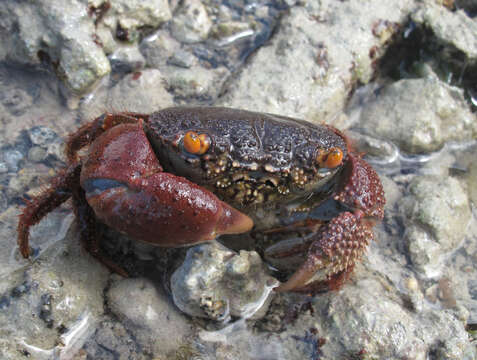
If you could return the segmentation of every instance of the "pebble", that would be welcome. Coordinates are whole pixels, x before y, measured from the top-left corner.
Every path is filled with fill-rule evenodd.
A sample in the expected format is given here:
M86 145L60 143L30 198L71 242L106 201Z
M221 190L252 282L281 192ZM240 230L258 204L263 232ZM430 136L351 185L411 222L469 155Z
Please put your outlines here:
M48 155L47 151L43 148L39 146L35 146L31 148L28 153L28 159L33 162L40 162L45 160Z
M200 42L206 39L210 30L212 23L202 2L198 0L185 0L183 3L176 16L172 19L171 26L172 35L178 40L185 43L193 43Z
M52 142L54 141L57 136L57 135L51 128L44 126L36 126L31 129L28 133L30 139L33 144L45 148Z
M19 166L20 162L24 159L24 157L23 153L15 149L10 149L5 151L3 155L5 164L7 165L9 171L16 172L19 170Z
M239 254L237 254L218 243L214 242L196 246L188 250L186 258L183 263L174 273L171 278L171 289L174 302L181 310L190 315L212 319L218 321L227 321L231 316L249 318L259 318L263 316L268 308L272 288L278 285L278 281L269 275L258 253L241 250Z
M178 66L178 67L189 68L193 66L196 62L196 59L194 55L187 51L182 50L178 50L167 60L168 64Z

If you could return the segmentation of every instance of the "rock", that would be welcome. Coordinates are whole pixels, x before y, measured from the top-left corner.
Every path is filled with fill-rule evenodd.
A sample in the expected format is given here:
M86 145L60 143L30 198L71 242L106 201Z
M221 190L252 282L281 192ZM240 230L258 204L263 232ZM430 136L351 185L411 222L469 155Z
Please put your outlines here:
M273 37L268 45L260 48L249 61L227 89L228 90L220 100L221 105L302 118L312 122L320 123L326 120L331 121L343 108L348 99L348 91L356 81L368 83L374 73L373 66L374 59L369 57L370 49L375 48L378 55L383 53L387 43L380 37L373 35L373 27L380 22L386 22L390 24L400 23L406 18L411 1L405 1L386 3L375 1L364 2L354 1L341 2L326 1L322 2L309 2L304 6L293 7L281 20L280 29ZM351 19L361 19L359 27Z
M135 279L121 279L114 282L106 294L109 307L114 314L122 320L133 333L135 338L141 345L144 351L150 351L161 357L172 353L187 342L187 337L192 334L192 328L185 317L175 308L173 304L162 291L148 280L137 278Z
M57 134L64 134L71 128L75 118L74 113L64 107L65 100L60 89L65 88L51 72L43 71L36 71L30 67L22 67L11 62L7 64L0 61L0 78L5 81L0 80L0 100L4 94L16 93L25 95L19 101L18 106L24 109L16 115L12 114L9 109L0 102L0 116L2 144L15 144L14 147L22 146L22 153L26 155L31 145L28 132L34 127L46 127Z
M378 282L370 276L359 280L356 285L349 285L341 291L338 296L327 295L313 300L315 320L326 333L329 339L339 339L339 341L332 340L324 345L322 349L325 357L333 358L343 351L349 354L365 353L369 358L399 358L426 359L430 352L445 352L451 342L455 353L463 359L471 359L477 354L469 341L463 324L448 311L424 311L417 315L404 308L399 298L394 296L392 291L388 291ZM455 359L451 355L442 359ZM450 341L449 345L444 343Z
M473 161L472 161L469 166L468 172L467 175L467 184L469 195L470 201L472 201L475 207L476 205L477 207L477 162ZM477 152L477 151L475 151L472 153L474 157Z
M388 141L382 140L363 134L352 131L347 131L347 136L349 136L352 140L356 147L360 151L364 152L366 160L371 162L372 165L375 162L381 164L388 164L393 162L399 157L399 152L397 148L393 143Z
M6 110L14 116L19 116L24 114L32 107L33 103L33 99L31 95L27 92L22 89L17 88L13 88L0 94L0 102L5 106Z
M141 360L146 360L147 358L138 347L126 328L120 323L110 320L106 320L101 323L92 337L90 337L84 347L86 354L93 359L111 359L126 360L130 359Z
M441 255L445 253L428 232L416 226L408 226L406 230L405 239L406 240L411 260L415 267L419 269L426 277L433 277L439 274L439 270L443 265Z
M167 80L168 86L177 99L190 99L211 100L217 97L222 88L222 85L230 73L226 68L222 67L210 70L199 66L195 66L187 69L174 66L169 66L164 69L164 76Z
M47 149L47 155L64 162L66 162L65 149L65 144L62 138L58 137L50 143L48 145L46 151Z
M462 10L454 12L448 11L445 7L436 5L429 2L427 5L422 7L417 11L412 14L411 19L415 22L431 29L440 42L460 51L465 54L471 63L477 62L477 40L475 36L477 32L477 23L465 14ZM438 55L445 55L445 53Z
M94 39L99 46L101 46L105 54L108 55L114 52L120 45L116 41L113 34L111 30L102 23L96 25L95 39Z
M3 191L0 191L0 213L6 210L8 206L8 199L6 195Z
M126 73L141 70L144 66L146 61L136 46L124 46L119 48L109 57L112 67L115 72L122 72Z
M178 308L189 315L207 318L220 321L227 321L231 316L247 318L254 316L254 318L262 316L268 307L268 298L273 287L278 286L278 281L268 275L259 255L255 252L241 251L237 254L218 243L209 243L192 247L188 252L183 264L175 271L171 278L171 289L174 301Z
M313 333L308 330L297 330L284 333L258 333L247 326L245 320L241 320L231 324L220 330L216 331L203 331L199 334L200 340L200 346L197 347L204 352L211 354L213 359L221 360L246 359L272 359L277 360L300 359L317 359L316 356L320 354L320 334Z
M29 137L31 142L35 145L37 145L43 148L47 148L49 144L50 144L57 138L57 134L50 128L43 126L37 126L32 128L28 131L28 135Z
M163 30L159 30L154 34L146 38L141 42L140 46L140 50L143 55L146 59L147 66L153 68L159 68L164 65L165 65L167 61L176 51L180 51L180 44L167 32Z
M63 237L55 246L47 249L32 265L15 270L2 279L0 298L4 299L5 311L0 311L0 321L3 325L0 329L2 344L0 355L1 359L18 359L19 354L28 355L34 358L41 358L47 354L53 358L55 353L60 357L77 352L87 337L92 334L100 317L103 313L103 289L106 284L108 271L93 258L85 254L77 237L77 228L73 227L68 233L62 231ZM10 242L15 235L7 237ZM27 261L23 260L24 263L31 264Z
M459 181L452 177L445 178L428 176L430 177L419 177L412 181L409 187L410 195L402 200L401 205L402 210L406 217L408 226L408 230L406 234L406 239L413 264L426 276L433 276L441 261L443 256L456 249L463 240L471 217L470 208L466 194Z
M83 93L90 88L98 79L110 72L109 62L100 47L93 41L94 25L88 14L86 5L76 0L68 0L66 4L47 1L41 1L30 3L7 2L3 10L11 19L10 32L6 39L6 46L10 48L6 55L6 59L20 64L39 65L43 62L49 63L70 89L78 93ZM18 31L12 30L18 27Z
M156 28L171 19L171 12L167 0L117 0L110 3L111 7L105 14L101 21L103 25L109 28L118 39L123 41L134 42L138 39L142 28Z
M41 174L45 180L47 177L45 173L46 169L44 165L39 164L38 168L25 167L19 170L15 175L10 177L8 182L8 186L6 189L7 194L10 198L19 197L23 197L24 193L38 185L38 180Z
M1 163L0 161L0 174L3 174L8 172L8 167L7 163L2 161Z
M8 2L0 8L0 13L12 19L5 25L6 41L0 54L4 54L2 58L19 64L38 65L47 62L73 92L80 95L91 89L96 82L112 70L104 51L111 53L116 47L110 34L114 33L117 38L122 31L122 39L135 41L144 27L155 28L171 18L170 9L166 0L133 1L120 1L108 2L109 6L100 18L96 17L102 3L68 0L66 4L43 0L31 3ZM95 33L99 21L99 36ZM109 35L105 29L109 28ZM23 101L23 106L28 103Z
M108 108L117 111L127 111L147 114L170 106L173 104L172 96L164 89L165 81L160 71L153 69L147 69L140 72L126 75L111 91L107 99Z
M14 148L11 148L3 151L3 158L4 162L8 168L9 171L16 172L20 169L19 168L21 162L24 158L24 154L20 151Z
M38 146L35 146L31 148L28 153L28 159L33 162L40 162L45 160L47 156L47 151L44 149Z
M2 266L0 269L0 278L6 278L20 267L14 256L16 245L16 230L18 219L20 212L18 208L14 206L11 206L1 211L0 216L0 224L2 225L0 228L0 244L3 250L0 254L0 262ZM0 280L0 292L5 292L9 287L13 287L8 282L2 283Z
M212 23L207 13L206 9L200 0L185 0L172 20L171 25L171 34L178 40L185 43L194 43L202 41L206 39L210 30Z
M210 34L211 37L215 38L220 41L220 40L224 40L228 38L238 36L245 33L254 33L249 23L236 21L225 21L219 23L212 28Z
M410 153L425 153L438 150L447 142L452 140L459 141L477 138L477 122L475 117L469 110L465 102L462 90L448 85L435 79L403 79L381 89L375 101L367 103L362 110L360 120L361 126L376 136L384 137L395 142L404 151Z
M189 52L182 50L178 49L180 50L175 51L172 56L168 59L168 64L173 65L184 68L189 68L196 64L196 59L194 55Z
M456 7L460 9L464 9L470 17L475 16L475 14L477 11L477 1L473 0L456 0L455 3Z

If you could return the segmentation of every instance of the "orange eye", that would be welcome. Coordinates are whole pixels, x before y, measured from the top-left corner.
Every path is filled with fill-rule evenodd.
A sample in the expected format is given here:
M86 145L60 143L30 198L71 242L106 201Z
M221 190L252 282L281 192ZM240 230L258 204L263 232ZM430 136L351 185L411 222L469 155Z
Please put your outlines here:
M197 133L196 133L192 131L189 131L184 135L183 144L186 151L192 154L199 154L201 147L201 141Z
M183 142L185 150L191 154L200 155L205 154L209 148L211 143L210 137L204 133L200 135L193 131L188 131L184 136Z
M319 162L320 167L329 168L335 168L342 164L343 157L343 153L341 149L337 148L331 148L328 152L320 151L319 150L317 157L316 157L318 164Z
M199 135L200 143L200 149L198 153L200 155L206 153L210 146L211 142L210 137L206 134L204 133Z

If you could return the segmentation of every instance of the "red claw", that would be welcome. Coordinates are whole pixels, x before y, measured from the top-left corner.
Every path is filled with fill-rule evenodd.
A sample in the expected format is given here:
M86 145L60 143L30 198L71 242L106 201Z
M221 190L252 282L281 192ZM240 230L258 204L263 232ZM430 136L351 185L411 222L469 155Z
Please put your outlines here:
M88 159L81 174L81 185L86 191L87 201L94 210L97 217L110 226L138 240L162 246L180 246L215 239L218 235L240 233L250 230L254 222L247 216L218 199L214 194L181 177L162 172L162 168L158 162L143 130L141 124L123 124L113 128L99 137L90 148Z

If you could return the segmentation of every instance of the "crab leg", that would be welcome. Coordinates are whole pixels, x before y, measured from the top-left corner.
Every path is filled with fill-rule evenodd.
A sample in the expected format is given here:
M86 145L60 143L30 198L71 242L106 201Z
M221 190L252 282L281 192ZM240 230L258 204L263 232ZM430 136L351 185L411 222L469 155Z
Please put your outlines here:
M285 291L316 292L322 290L332 290L338 288L345 279L340 278L345 274L351 272L355 262L364 252L369 242L373 239L373 234L366 224L360 222L360 218L349 212L343 212L323 227L317 234L316 238L310 246L306 260L287 282L279 286L276 291ZM326 278L314 279L315 274L320 270L326 268Z
M24 258L30 257L29 238L29 231L30 227L36 224L50 212L69 199L72 195L72 189L79 186L78 180L81 168L80 163L74 163L65 170L61 172L52 179L52 185L48 188L40 193L36 198L28 202L19 218L18 229L18 235L17 242L21 253Z
M250 218L221 201L212 193L179 176L163 172L139 121L135 124L122 124L114 127L99 137L90 147L88 157L81 173L81 185L85 191L87 200L99 219L110 226L138 240L161 246L182 246L214 239L221 234L230 234L246 232L252 228L253 223Z
M351 210L343 212L319 229L308 251L306 260L287 282L279 286L276 291L285 291L314 292L324 290L338 289L350 274L357 259L362 256L373 237L371 229L376 220L382 220L384 213L383 209L385 203L384 192L378 176L372 167L358 156L350 154L340 184L340 190L334 198ZM321 270L325 271L325 276L317 277Z

